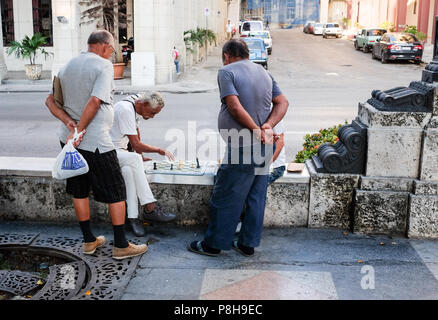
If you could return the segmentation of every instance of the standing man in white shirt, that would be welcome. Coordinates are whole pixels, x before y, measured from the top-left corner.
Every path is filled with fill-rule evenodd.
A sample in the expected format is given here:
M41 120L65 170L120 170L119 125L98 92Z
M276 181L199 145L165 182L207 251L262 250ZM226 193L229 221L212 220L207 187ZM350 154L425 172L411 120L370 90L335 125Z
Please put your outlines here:
M142 118L146 120L152 118L161 111L164 106L164 100L160 93L154 92L149 94L141 94L133 95L115 104L114 109L114 122L110 132L111 138L117 153L117 157L119 161L126 188L128 223L136 236L144 236L144 229L142 221L138 217L139 213L138 206L138 199L144 208L144 212L143 219L151 221L168 222L176 218L174 214L165 212L156 202L148 183L144 170L143 161L151 160L143 157L142 153L157 153L174 161L173 155L166 150L158 147L148 145L140 141L139 122ZM128 152L128 145L129 143L134 152Z
M234 26L229 19L228 22L226 26L227 38L227 40L230 40L232 37L233 26Z

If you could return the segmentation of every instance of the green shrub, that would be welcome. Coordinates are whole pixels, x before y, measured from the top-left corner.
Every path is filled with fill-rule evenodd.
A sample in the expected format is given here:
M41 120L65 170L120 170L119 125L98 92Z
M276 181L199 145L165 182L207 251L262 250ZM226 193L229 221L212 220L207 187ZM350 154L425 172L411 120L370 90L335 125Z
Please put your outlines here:
M418 33L417 27L412 25L407 25L404 31L404 32L409 33L415 35L416 35L417 31Z
M298 152L296 156L295 162L300 163L304 163L308 159L315 155L317 155L317 151L320 145L327 143L335 144L339 139L337 135L339 130L344 124L340 124L330 128L322 129L317 133L313 134L307 134L304 138L305 140L303 144L304 149Z

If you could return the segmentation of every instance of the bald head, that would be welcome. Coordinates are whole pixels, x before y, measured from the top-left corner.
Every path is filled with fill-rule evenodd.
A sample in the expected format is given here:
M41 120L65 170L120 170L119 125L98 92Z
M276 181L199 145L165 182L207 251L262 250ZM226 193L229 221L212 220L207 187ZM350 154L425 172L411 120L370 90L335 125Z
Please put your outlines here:
M88 45L97 44L108 44L113 45L114 43L114 39L111 33L106 30L98 30L91 33L88 39Z
M105 59L109 59L115 50L115 44L114 39L111 33L106 30L98 30L91 33L88 39L88 51L96 54Z

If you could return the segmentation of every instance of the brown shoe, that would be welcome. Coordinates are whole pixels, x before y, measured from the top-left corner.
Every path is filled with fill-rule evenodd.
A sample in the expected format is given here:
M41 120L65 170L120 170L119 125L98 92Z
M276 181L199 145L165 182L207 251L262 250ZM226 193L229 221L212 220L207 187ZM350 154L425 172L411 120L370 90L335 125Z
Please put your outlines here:
M84 243L82 247L83 251L84 254L91 255L96 251L96 249L104 245L106 241L105 237L103 236L98 236L94 242Z
M127 248L119 248L113 247L113 258L117 260L120 260L133 257L144 254L148 249L147 244L137 245L130 243L129 244Z

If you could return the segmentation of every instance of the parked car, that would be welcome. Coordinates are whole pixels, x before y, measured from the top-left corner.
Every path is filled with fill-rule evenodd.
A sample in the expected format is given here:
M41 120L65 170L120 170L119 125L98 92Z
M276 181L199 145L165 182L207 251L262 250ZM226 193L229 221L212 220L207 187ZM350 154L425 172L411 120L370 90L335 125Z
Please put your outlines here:
M250 32L254 32L263 31L264 29L263 22L261 21L252 20L250 21L245 21L242 23L241 32L241 37L247 37Z
M416 64L420 64L422 59L423 51L423 46L419 40L413 35L409 33L385 33L374 45L372 51L372 59L380 59L382 63L386 63L389 60L413 60Z
M320 23L315 23L314 27L313 28L313 34L316 35L321 35L323 34L324 24Z
M259 38L246 37L241 40L245 41L248 46L250 53L250 60L253 62L260 64L266 69L268 69L268 55L267 50L265 46L264 40Z
M272 39L270 35L270 32L265 30L266 31L255 32L251 32L249 33L249 37L259 38L263 40L265 44L265 46L269 55L272 53Z
M303 32L309 34L309 33L313 33L313 28L315 24L315 21L308 21L304 24L303 31Z
M342 29L339 25L338 23L328 23L324 25L324 26L322 34L323 34L323 38L328 38L329 36L338 38L342 37Z
M362 29L360 33L356 35L355 39L353 40L354 42L354 46L356 50L360 50L362 48L364 53L367 53L371 51L373 46L387 31L384 29Z

